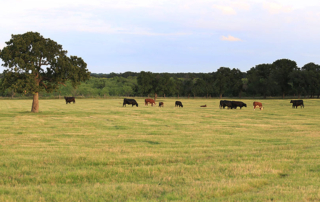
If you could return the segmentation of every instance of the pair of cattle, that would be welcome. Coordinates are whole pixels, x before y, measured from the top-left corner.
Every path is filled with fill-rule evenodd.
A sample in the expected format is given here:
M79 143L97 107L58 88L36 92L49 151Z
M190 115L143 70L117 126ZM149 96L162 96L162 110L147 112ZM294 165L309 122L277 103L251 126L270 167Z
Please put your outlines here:
M131 104L133 108L134 105L138 107L138 104L135 99L130 99L124 98L123 105L124 106L126 106L128 104L130 105ZM156 105L155 101L152 99L145 99L145 105L148 105L149 103L153 106L154 103ZM164 106L164 103L163 102L159 102L159 107Z
M239 101L235 101L221 100L220 103L219 107L222 108L228 107L228 109L237 109L237 107L240 107L241 110L242 107L246 107L248 106L244 103Z

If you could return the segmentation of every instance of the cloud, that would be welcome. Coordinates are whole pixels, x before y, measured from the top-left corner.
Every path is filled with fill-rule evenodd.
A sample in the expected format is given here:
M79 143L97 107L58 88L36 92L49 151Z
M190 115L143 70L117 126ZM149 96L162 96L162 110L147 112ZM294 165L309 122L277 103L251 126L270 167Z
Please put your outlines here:
M228 15L234 15L238 14L236 12L232 7L226 6L217 5L213 5L212 7L221 11L223 14Z
M233 42L238 41L243 41L241 39L234 37L230 35L229 34L226 38L226 36L222 36L221 39L221 40L225 41L229 41Z
M265 9L271 14L288 13L293 11L293 10L292 6L284 6L280 4L272 2L266 2L263 4L263 8Z

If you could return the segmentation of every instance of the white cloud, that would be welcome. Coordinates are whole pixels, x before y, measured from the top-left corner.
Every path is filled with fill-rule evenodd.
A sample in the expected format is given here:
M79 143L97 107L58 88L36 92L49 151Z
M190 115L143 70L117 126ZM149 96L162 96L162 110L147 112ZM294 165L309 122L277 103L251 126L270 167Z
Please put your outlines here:
M228 15L235 15L237 14L235 10L231 7L229 6L213 5L212 7L221 11L223 14Z
M291 6L283 6L282 4L273 2L266 2L263 4L263 8L265 9L271 14L288 13L293 11L293 7Z
M230 35L229 34L226 38L226 36L222 36L221 39L221 40L225 41L229 41L233 42L238 41L243 41L239 38L237 38Z

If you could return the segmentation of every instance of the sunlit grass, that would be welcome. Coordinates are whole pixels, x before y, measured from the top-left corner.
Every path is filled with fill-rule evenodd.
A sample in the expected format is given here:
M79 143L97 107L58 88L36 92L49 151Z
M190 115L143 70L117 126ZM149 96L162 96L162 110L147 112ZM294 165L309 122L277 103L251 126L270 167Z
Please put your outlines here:
M240 110L219 109L219 99L181 99L184 108L174 108L175 99L157 99L165 103L164 108L145 106L143 99L137 99L139 107L122 107L122 99L78 99L75 104L67 104L62 100L40 100L40 113L36 114L30 113L32 100L0 100L0 176L0 201L131 201L156 201L160 200L197 201L227 200L234 201L320 201L320 151L319 147L320 133L319 115L320 111L320 100L305 100L305 108L291 109L290 100L256 100L262 102L266 109L253 111L252 100L242 100L249 106ZM200 108L205 103L208 107Z

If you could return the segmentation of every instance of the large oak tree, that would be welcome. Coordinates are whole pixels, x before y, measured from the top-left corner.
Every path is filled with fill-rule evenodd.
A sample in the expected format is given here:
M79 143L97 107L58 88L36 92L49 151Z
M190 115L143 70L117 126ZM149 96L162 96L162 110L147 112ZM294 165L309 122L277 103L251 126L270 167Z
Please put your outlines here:
M62 45L48 38L45 38L36 32L28 32L24 34L12 35L11 41L6 42L7 46L0 50L0 57L5 63L1 66L5 67L3 74L4 77L1 82L1 87L4 89L10 88L19 93L33 93L33 101L31 111L34 112L39 112L39 92L43 90L50 92L58 89L60 84L64 85L65 81L70 81L74 87L89 79L90 73L87 68L87 65L82 58L75 56L67 57L67 51L62 49Z

